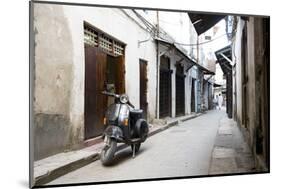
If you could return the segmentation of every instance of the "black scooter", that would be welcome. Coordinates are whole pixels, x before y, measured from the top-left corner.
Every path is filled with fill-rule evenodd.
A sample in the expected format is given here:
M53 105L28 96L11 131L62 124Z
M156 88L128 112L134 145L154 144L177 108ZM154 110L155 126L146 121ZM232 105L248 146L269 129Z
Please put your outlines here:
M101 152L101 156L100 158L103 165L111 165L115 153L117 149L117 143L124 143L130 145L132 149L134 158L136 154L139 150L141 143L145 141L148 135L149 130L147 121L143 117L143 110L134 109L134 106L130 102L128 96L125 94L120 95L104 91L103 90L102 94L116 98L114 103L109 106L106 112L104 120L104 124L106 128L103 134L105 145Z

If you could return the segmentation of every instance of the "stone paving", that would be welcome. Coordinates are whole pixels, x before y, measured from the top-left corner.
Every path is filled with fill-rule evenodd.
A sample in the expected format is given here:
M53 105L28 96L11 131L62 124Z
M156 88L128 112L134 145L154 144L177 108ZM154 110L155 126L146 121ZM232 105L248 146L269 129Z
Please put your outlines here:
M243 136L235 122L231 119L228 119L223 111L211 111L196 119L189 121L185 121L194 118L201 114L197 114L163 120L157 120L150 125L150 136L160 132L163 134L158 134L143 145L142 149L148 156L141 155L135 158L144 158L142 162L148 162L155 156L161 165L160 167L168 169L159 171L157 165L154 172L152 171L150 176L172 176L179 175L184 176L215 174L219 174L251 172L255 172L253 157L247 143L244 141ZM116 173L111 169L113 175L108 175L107 168L100 166L100 162L94 162L99 158L99 154L104 144L100 142L94 145L75 151L61 153L41 160L34 163L34 177L40 186L41 185L59 177L66 181L69 176L61 177L66 174L78 176L82 179L76 182L87 181L89 173L93 178L97 177L91 172L94 168L97 173L102 173L109 178L119 176L118 167L126 168L126 163L121 161L122 166L117 166ZM126 169L131 170L135 165L137 170L142 170L137 168L139 161L130 160L131 149L124 149L128 165ZM174 152L170 154L179 161L170 161L170 156L164 158L167 153L167 149L181 151L183 148L185 152L178 153ZM181 162L187 162L183 167L175 165ZM140 172L138 176L148 175L148 171L144 173ZM155 145L158 139L164 145ZM62 182L62 179L57 179L53 184ZM91 163L90 168L80 168ZM145 152L153 145L155 149ZM77 174L83 170L88 174ZM76 173L69 173L79 169ZM75 180L72 176L69 180ZM156 146L161 148L156 150ZM157 154L150 154L148 152ZM190 154L187 156L184 154Z
M100 161L96 161L60 177L46 184L49 185L55 185L60 184L98 182L112 181L159 178L182 177L191 176L208 175L212 153L216 138L217 133L219 126L219 120L224 116L225 112L213 110L215 111L209 111L194 119L182 122L183 118L179 120L175 119L169 123L175 126L168 127L168 129L162 129L161 132L147 139L141 146L140 151L136 154L135 158L132 158L132 151L130 147L125 148L117 151L112 166L103 166Z
M103 142L99 142L95 144L88 147L83 148L79 150L64 152L39 160L34 162L34 169L33 173L34 177L34 183L38 184L42 184L65 174L81 167L88 163L90 163L99 159L99 155L103 147ZM149 136L151 136L167 129L172 126L179 124L180 122L188 120L196 117L201 114L192 114L190 115L186 115L181 117L173 118L169 118L161 120L156 120L150 125L149 132ZM119 145L121 149L123 145Z
M254 161L252 154L247 144L244 139L242 134L237 125L236 122L230 119L225 116L220 121L214 148L212 154L211 167L210 165L209 174L225 174L229 173L231 174L236 173L251 172L255 172Z

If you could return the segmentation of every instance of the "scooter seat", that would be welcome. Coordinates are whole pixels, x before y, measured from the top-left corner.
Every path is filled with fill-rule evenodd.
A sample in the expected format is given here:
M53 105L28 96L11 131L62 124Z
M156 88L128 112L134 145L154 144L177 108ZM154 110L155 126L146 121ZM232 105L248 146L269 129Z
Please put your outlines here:
M131 110L130 113L135 114L142 114L143 112L143 110L139 109L133 109L135 110Z
M143 110L139 109L133 109L135 110L131 110L130 113L131 118L135 119L133 120L135 121L141 118L142 118L143 112Z
M133 138L129 141L132 143L137 143L141 142L141 139L139 138Z

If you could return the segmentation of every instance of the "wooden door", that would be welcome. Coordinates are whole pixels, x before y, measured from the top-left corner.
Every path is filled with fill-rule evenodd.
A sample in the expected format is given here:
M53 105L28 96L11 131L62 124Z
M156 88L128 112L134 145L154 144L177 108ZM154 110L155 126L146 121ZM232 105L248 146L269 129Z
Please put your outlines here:
M170 62L169 58L165 57L162 56L160 62L160 92L159 97L160 95L159 104L159 114L160 118L168 117L171 116L171 76L172 72L170 69Z
M195 79L192 79L191 95L191 112L195 112Z
M185 111L185 77L184 73L183 68L182 66L178 64L176 67L176 114L177 116L184 115Z
M226 82L227 89L226 92L226 108L228 116L228 118L232 118L233 106L233 99L232 101L233 96L232 85L233 87L232 74L232 69L231 71L227 73Z
M115 57L108 55L107 56L107 62L106 79L106 83L109 84L114 84L114 92L118 94L124 94L125 92L125 72L124 57L122 56Z
M147 96L147 80L148 82L147 75L147 62L143 60L141 60L139 61L140 77L140 109L142 109L144 113L144 115L143 113L145 119L147 119L147 111L148 107Z
M117 75L116 82L116 93L118 94L122 94L126 92L125 89L125 63L124 56L117 56L119 57L115 57L114 60L116 64L116 77Z
M85 140L99 135L104 131L103 120L104 114L106 110L106 96L100 93L104 90L106 63L107 59L107 55L102 51L98 48L89 46L85 44L85 106L84 104L85 112L85 132Z

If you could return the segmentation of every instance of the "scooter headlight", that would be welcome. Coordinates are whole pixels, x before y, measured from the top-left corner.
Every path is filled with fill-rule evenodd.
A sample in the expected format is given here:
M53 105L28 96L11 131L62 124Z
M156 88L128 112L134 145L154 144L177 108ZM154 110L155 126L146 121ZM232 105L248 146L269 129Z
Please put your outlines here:
M124 94L120 96L120 102L124 104L128 102L129 100L128 96L125 94Z

